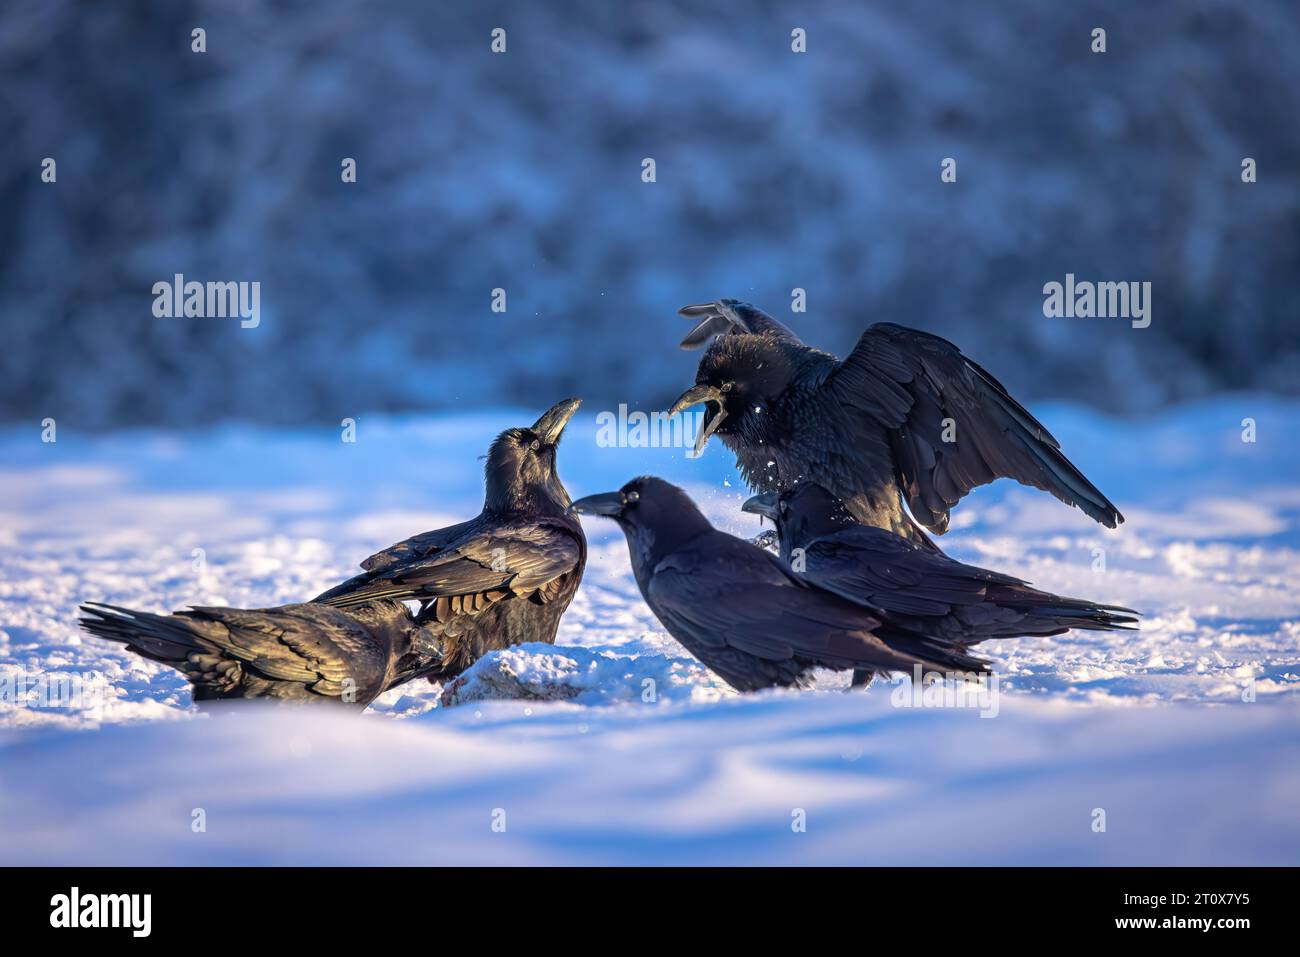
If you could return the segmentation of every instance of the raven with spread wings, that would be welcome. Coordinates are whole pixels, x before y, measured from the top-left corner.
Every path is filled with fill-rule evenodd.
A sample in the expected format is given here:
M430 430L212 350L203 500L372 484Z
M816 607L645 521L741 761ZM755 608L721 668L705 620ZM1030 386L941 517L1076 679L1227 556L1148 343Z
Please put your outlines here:
M819 483L844 502L858 521L893 531L928 548L935 547L919 525L939 535L947 530L950 510L972 489L1004 477L1047 491L1109 528L1124 521L1118 510L1062 453L1058 442L996 379L945 339L889 322L868 327L845 360L803 344L791 330L750 304L727 299L679 310L699 322L682 342L683 348L698 348L713 339L698 365L696 383L673 404L672 413L703 403L707 412L695 444L697 455L714 433L734 452L744 478L756 492L781 491L806 480Z

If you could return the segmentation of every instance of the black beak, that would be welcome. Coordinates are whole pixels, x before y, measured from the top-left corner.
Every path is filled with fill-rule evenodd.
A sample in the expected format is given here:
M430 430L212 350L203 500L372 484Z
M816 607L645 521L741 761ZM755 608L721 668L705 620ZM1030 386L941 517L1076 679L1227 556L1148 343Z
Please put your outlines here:
M742 511L766 517L775 523L778 518L778 492L767 492L750 497L742 506Z
M709 406L706 410L707 419L701 424L694 446L694 456L698 458L709 438L727 416L723 403L723 393L716 387L705 384L700 384L690 388L679 397L668 412L669 416L674 415L700 403L705 403Z
M618 516L622 513L625 503L621 492L615 491L586 496L572 503L566 511L584 514L599 515L612 518Z
M721 407L722 401L722 394L720 390L713 386L705 384L701 384L692 387L687 390L675 401L668 413L671 416L700 403L715 403Z
M569 398L554 405L537 420L532 429L546 444L553 445L558 442L567 424L582 403L580 398Z

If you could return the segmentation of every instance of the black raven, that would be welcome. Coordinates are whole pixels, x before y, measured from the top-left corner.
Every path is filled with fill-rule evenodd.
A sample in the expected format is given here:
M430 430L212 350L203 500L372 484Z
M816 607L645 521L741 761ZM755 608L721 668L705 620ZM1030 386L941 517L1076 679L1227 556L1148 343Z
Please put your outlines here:
M470 521L417 535L369 557L362 564L365 572L321 594L313 601L347 609L380 599L417 600L424 603L418 620L435 633L442 646L442 663L429 677L440 681L455 676L487 652L523 642L554 642L560 618L576 591L586 562L586 541L579 521L566 512L571 501L556 468L557 447L565 426L581 402L573 398L554 405L532 427L507 429L491 445L485 469L485 499L482 512Z
M1137 613L1127 608L1059 596L1034 589L1020 579L962 563L908 541L888 531L858 523L840 500L816 483L802 483L792 489L753 496L741 508L768 518L776 525L782 562L814 586L834 593L884 617L895 626L962 645L1000 638L1056 635L1073 628L1092 630L1131 630ZM870 677L857 675L859 684Z
M1110 528L1124 520L1114 505L1064 457L1055 438L992 376L943 338L890 323L871 325L845 360L805 345L786 327L750 304L730 299L682 308L682 315L700 320L681 346L694 349L717 335L698 365L696 383L673 404L672 413L705 402L707 416L696 439L696 454L715 432L734 453L745 480L756 492L777 491L803 481L817 481L842 499L860 522L888 529L933 549L934 545L916 523L940 535L947 529L950 509L972 489L1003 476L1045 490Z
M985 672L989 663L970 655L963 645L893 627L874 611L805 582L776 556L741 539L714 529L683 490L655 477L641 477L628 482L620 491L582 497L571 506L575 512L612 517L626 534L634 575L644 599L670 634L692 654L737 690L748 691L775 686L806 686L812 669L909 671L919 663L927 672Z
M384 600L346 610L313 603L254 610L199 607L165 616L96 603L83 604L82 628L100 638L123 643L142 656L169 665L184 674L192 685L195 702L235 699L264 699L299 702L334 702L363 708L386 689L437 670L440 663L440 640L434 629L421 625L401 601Z
M337 700L364 706L385 690L423 676L439 682L456 675L488 651L523 642L553 642L561 615L578 587L586 559L586 542L579 522L566 512L570 500L556 472L556 451L562 432L581 402L571 398L552 407L532 427L508 429L497 437L487 455L485 509L472 520L410 538L363 561L364 572L307 603L267 609L196 608L166 616L98 604L83 605L82 627L99 637L124 643L141 655L174 666L191 680L196 701L241 698L269 698L300 701ZM424 603L417 617L402 602L412 598Z

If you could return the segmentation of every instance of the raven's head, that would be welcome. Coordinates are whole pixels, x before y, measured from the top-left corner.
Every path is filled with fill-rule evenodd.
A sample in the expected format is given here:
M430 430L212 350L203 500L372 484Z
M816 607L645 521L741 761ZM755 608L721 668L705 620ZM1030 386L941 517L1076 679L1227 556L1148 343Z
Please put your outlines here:
M848 525L857 523L844 503L821 485L811 482L802 482L794 487L779 492L767 492L753 496L742 505L742 511L763 516L773 521L784 547L797 547L814 538L831 534Z
M629 481L618 491L586 496L573 503L571 511L583 514L598 515L613 519L627 535L634 558L653 564L699 535L711 530L711 525L692 500L682 489L655 476L642 476Z
M793 380L795 372L787 344L772 335L731 332L717 337L702 357L697 369L696 384L677 399L668 414L674 414L701 403L706 404L705 417L695 442L695 454L699 455L710 437L715 433L723 436L738 435L753 443L765 443L773 408Z
M556 462L558 445L565 427L582 402L579 398L570 398L557 403L529 427L507 429L494 440L488 454L485 469L486 496L484 509L494 512L526 511L537 514L562 515L571 502L558 474Z

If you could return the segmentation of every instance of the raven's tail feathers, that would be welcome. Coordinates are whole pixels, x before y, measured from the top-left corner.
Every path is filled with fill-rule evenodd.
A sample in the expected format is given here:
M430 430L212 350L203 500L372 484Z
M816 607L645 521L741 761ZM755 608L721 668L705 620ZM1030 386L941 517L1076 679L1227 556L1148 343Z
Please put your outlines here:
M1026 616L1026 623L1037 623L1062 630L1068 629L1137 631L1140 612L1123 606L1096 603L1086 600L1059 596L1022 585L989 585L987 601L1019 612Z
M173 665L186 660L191 654L208 650L183 620L173 616L138 611L108 604L87 602L79 609L87 616L78 620L82 628L98 638L125 644L139 654L150 659Z

